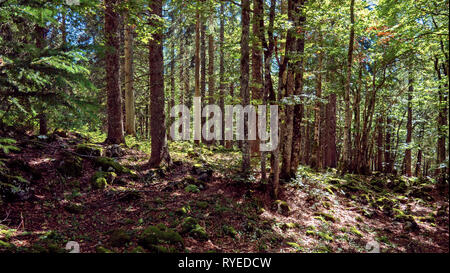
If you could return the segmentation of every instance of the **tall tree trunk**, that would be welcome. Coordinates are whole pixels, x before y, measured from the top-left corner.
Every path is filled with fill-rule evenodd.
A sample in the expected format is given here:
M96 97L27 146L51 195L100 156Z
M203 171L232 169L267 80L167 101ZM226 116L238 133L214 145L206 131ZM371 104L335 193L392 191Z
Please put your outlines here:
M439 104L439 111L437 121L438 129L437 152L437 163L438 167L436 175L437 174L441 173L445 174L447 172L447 168L441 168L441 164L445 163L446 155L446 136L445 127L447 123L448 88L448 83L446 83L443 90L441 84L439 84L438 88ZM442 80L441 69L439 65L439 61L437 57L435 59L435 69L438 77L439 83ZM443 66L444 75L448 73L446 70L446 67L443 63L442 68Z
M321 51L318 55L318 71L316 74L316 93L317 101L315 105L314 114L315 119L314 122L314 132L313 153L312 151L313 157L313 162L312 166L317 169L321 169L321 145L320 141L321 139L320 135L321 121L321 112L322 104L320 100L322 95L322 72L321 74L322 66L322 62L323 54ZM319 34L319 38L321 41L321 34Z
M150 86L150 111L151 118L150 122L151 130L151 157L148 164L152 167L158 167L161 163L164 160L170 164L170 158L167 146L167 140L165 124L164 97L164 70L163 47L163 26L159 18L151 17L149 24L151 26L156 30L152 38L149 42ZM153 0L150 5L153 16L162 17L162 0Z
M214 69L215 61L215 48L214 37L212 32L212 28L208 34L208 88L208 104L213 105L211 104L215 104L214 98L215 92L215 71L214 73L215 67ZM212 8L211 13L211 14L209 18L209 25L211 26L213 25L214 13ZM208 142L208 144L210 144L214 143L214 140ZM212 114L210 117L214 115Z
M200 8L198 5L197 9L196 14L195 39L195 93L194 97L201 97L200 84L200 49L201 21ZM201 134L202 124L196 124L194 123L195 128L194 129L194 134L196 132ZM200 109L194 109L194 113L200 111L201 114L201 106L200 104ZM201 142L197 139L195 139L194 143L198 144Z
M261 27L261 22L263 19L263 0L253 0L253 16L252 29L254 38L252 40L252 71L251 94L253 100L260 101L263 97L263 84L262 61L262 46L261 33L264 31ZM251 151L252 155L257 155L259 152L259 145L260 143L257 130L256 135L256 140L251 140Z
M295 80L294 95L298 97L303 93L303 77L304 69L303 58L305 42L305 32L304 27L306 20L306 16L304 10L305 0L296 0L294 6L294 20L295 31L297 32L295 42L295 51L298 56L296 56L296 60L293 64L293 68ZM304 107L302 103L298 104L295 104L293 108L293 117L292 140L291 161L289 175L290 177L294 176L297 171L300 161L301 139L301 126L303 118Z
M274 46L274 38L273 33L275 13L276 4L276 0L270 0L269 17L269 22L267 31L268 43L265 39L264 28L264 21L262 20L260 21L261 35L261 40L264 47L264 83L263 104L266 105L269 100L275 101L275 93L274 93L272 80L271 71L272 58ZM264 181L266 180L266 152L261 152L261 180ZM279 185L279 173L273 173L274 169L279 169L274 167L273 162L271 159L272 185ZM262 13L264 14L264 9Z
M385 149L384 147L385 152L384 159L385 163L384 170L385 173L392 173L392 169L393 165L391 154L391 130L392 132L391 125L391 119L389 115L388 115L386 119L386 123L385 126L386 130L385 137Z
M293 141L294 111L294 106L288 103L285 107L285 113L284 118L285 122L282 130L283 134L282 161L281 176L282 178L289 179L293 174L291 166L292 160ZM296 73L298 69L291 60L297 43L295 36L296 29L288 30L285 47L285 53L283 63L283 65L287 71L286 82L281 83L284 97L291 99L294 94L296 86ZM297 16L296 11L298 11L299 0L288 0L288 17L290 21L297 22ZM284 69L279 71L284 72Z
M250 101L249 86L249 40L250 8L250 0L242 0L242 17L241 21L242 23L241 46L241 60L240 67L241 75L240 79L241 87L241 96L242 102L244 106L249 105ZM250 170L250 150L248 138L248 116L244 116L244 129L245 133L244 140L242 143L242 151L243 155L242 164L242 171L247 174Z
M35 27L35 31L36 39L35 37L36 43L36 47L39 49L44 49L46 45L46 41L47 29L38 25ZM39 134L42 135L46 135L48 132L47 116L44 109L43 108L38 116L39 120Z
M117 0L105 0L105 28L106 48L107 48L105 57L106 65L106 78L107 100L108 133L105 142L111 144L117 144L124 143L123 117L122 104L122 99L119 81L119 71L120 63L119 59L120 51L120 42L119 31L120 17L118 11L117 12L119 1Z
M135 98L133 86L134 82L133 71L133 26L129 22L128 11L125 11L124 22L125 29L124 56L125 62L124 67L125 79L125 111L126 115L125 122L125 132L130 135L134 136L136 135L135 114Z
M377 121L377 146L376 144L377 154L376 159L375 170L381 172L383 169L383 147L384 149L383 142L383 117L380 116Z
M219 104L222 114L221 119L222 129L224 133L225 127L224 106L225 89L226 87L225 83L225 79L224 48L224 41L225 43L224 34L224 26L225 22L224 13L225 12L224 8L224 4L225 3L221 2L220 7L220 12L219 17L220 15L219 46L219 82L220 80L219 89ZM222 136L221 142L220 140L221 145L225 146L224 136Z
M324 167L337 168L337 159L336 136L336 107L337 97L335 93L331 93L327 98L328 102L325 108L326 114L326 144L325 162Z
M352 68L353 58L354 36L354 25L355 21L354 16L354 6L355 0L351 0L350 9L350 20L351 18L350 34L348 52L347 69L344 100L345 106L345 124L344 128L343 149L343 164L342 169L344 172L353 171L351 168L352 145L351 138L351 127L352 117L350 103L350 91Z
M206 59L206 28L205 19L202 13L200 16L200 23L201 21L200 30L201 35L200 40L201 38L200 43L201 43L200 48L201 70L200 75L200 87L202 100L206 99L206 76L207 72ZM206 122L206 117L201 116L201 122L202 128ZM206 143L206 140L202 133L202 143ZM206 105L206 101L201 103L203 104L201 105Z
M179 100L179 104L181 105L185 104L185 90L183 82L184 74L184 69L185 49L185 42L184 40L185 38L181 30L180 33L181 31L179 38L180 38L179 43L179 49L180 47L179 56L179 91L180 95ZM187 66L186 69L188 69Z
M412 129L413 131L412 122L412 99L413 85L413 81L411 77L410 78L408 82L409 86L408 99L408 106L407 127L407 131L406 144L408 148L406 149L405 154L405 170L406 176L412 176L411 165L411 149L410 147L412 139Z

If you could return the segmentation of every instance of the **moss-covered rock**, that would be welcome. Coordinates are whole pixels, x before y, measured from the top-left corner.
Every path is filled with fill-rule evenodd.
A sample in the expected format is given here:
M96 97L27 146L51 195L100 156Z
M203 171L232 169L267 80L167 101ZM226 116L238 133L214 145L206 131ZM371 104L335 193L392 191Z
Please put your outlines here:
M209 205L208 202L204 201L197 201L196 204L196 206L202 209L206 209Z
M68 212L74 214L80 214L84 212L85 208L82 204L78 203L77 203L70 202L64 205L64 209Z
M279 213L283 215L288 215L290 211L290 208L287 202L285 202L287 201L277 200L276 199L275 204L277 208L278 213Z
M23 201L29 199L31 195L31 189L29 181L20 176L7 174L0 171L0 197L5 201L14 201L18 200Z
M75 152L81 155L90 156L102 156L103 154L103 150L101 146L93 144L85 143L83 144L78 144L75 149Z
M91 178L91 184L94 189L101 189L105 188L108 184L112 184L117 176L116 173L112 172L108 172L98 171L94 173L94 174Z
M61 174L67 177L79 177L82 175L83 167L83 162L81 157L77 156L70 155L66 155L58 164L57 169Z
M235 238L236 237L238 233L232 226L224 225L222 226L222 230L224 234L233 238Z
M187 233L194 238L201 240L207 240L208 236L205 229L201 226L199 225L197 220L195 218L191 217L186 217L183 221L181 225L181 232L183 233Z
M319 216L326 220L326 221L335 222L336 222L336 220L334 216L330 214L323 212L318 212L314 213L314 215Z
M183 245L183 239L179 233L169 228L162 224L159 225L147 227L140 235L138 239L138 243L143 247L149 250L155 251L155 250L159 244L163 243L167 244L178 245L178 246Z
M113 251L106 248L102 246L97 246L96 248L96 252L99 253L114 253Z
M113 171L119 174L128 174L134 176L132 177L137 177L136 173L128 168L123 166L118 162L111 158L105 157L96 157L95 162L96 166L102 167L102 171L110 172Z
M116 247L120 247L124 246L131 241L131 237L129 233L122 229L118 229L120 230L115 230L111 232L110 239L109 238L111 246Z
M196 193L200 192L200 190L196 185L190 184L185 187L185 192L192 193Z

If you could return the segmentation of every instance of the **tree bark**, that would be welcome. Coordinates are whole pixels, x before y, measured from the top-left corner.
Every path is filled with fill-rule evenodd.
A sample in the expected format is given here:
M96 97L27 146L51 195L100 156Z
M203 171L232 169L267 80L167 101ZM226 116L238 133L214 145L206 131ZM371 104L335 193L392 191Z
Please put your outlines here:
M296 34L295 45L296 56L296 60L293 64L294 75L295 79L294 94L297 98L303 93L303 77L304 69L303 58L305 42L305 34L304 25L306 21L306 17L303 10L305 4L305 0L296 0L294 7L294 22ZM289 173L289 177L293 177L297 171L300 161L301 139L301 128L304 112L304 107L302 103L297 102L293 107L293 117L292 140L291 161ZM321 78L320 83L321 85Z
M249 40L250 8L250 0L242 0L242 18L241 51L241 58L240 67L241 75L240 79L241 87L241 96L242 102L244 106L249 105L250 101L249 86ZM242 164L242 171L247 174L250 170L250 150L248 138L248 116L244 116L244 123L245 139L242 143L242 151L243 155Z
M350 91L352 68L353 58L354 36L354 25L355 21L354 16L354 6L355 0L351 0L350 9L350 20L351 18L350 34L348 52L347 69L344 100L345 108L345 124L344 128L343 149L343 162L342 171L345 172L354 171L351 168L352 144L351 139L351 125L352 119L350 103Z
M405 154L405 172L406 176L412 176L411 165L411 149L410 147L412 139L412 129L413 131L412 122L412 99L413 85L413 81L411 77L408 82L409 86L408 95L408 106L407 127L407 131L406 144L408 148L406 149Z
M151 118L150 122L151 144L151 157L148 164L152 167L158 167L161 163L164 160L170 164L170 158L167 146L167 141L165 124L164 97L164 70L163 47L163 42L162 23L156 18L151 18L149 24L156 30L152 38L149 42L150 86L150 111ZM153 14L158 17L162 17L162 0L153 0L150 6Z
M225 3L221 2L220 7L220 15L219 46L219 82L220 80L219 87L219 105L222 113L224 113L224 107L225 89L226 87L225 83L225 79L224 48L224 41L225 43L224 35L224 26L225 22L224 15L225 10L224 9L224 4ZM224 114L222 114L221 121L223 132L225 129L225 119ZM225 146L224 136L222 136L221 142L220 140L221 145Z
M119 31L120 17L118 11L117 12L119 1L117 0L105 0L105 25L106 51L105 59L106 63L106 78L107 100L108 134L105 142L111 144L117 144L124 143L123 117L122 104L122 99L119 81L119 71L120 63L119 59L120 51L120 38L118 33Z
M126 116L125 121L125 133L134 136L136 135L135 114L135 98L133 86L134 85L133 68L133 26L128 22L129 18L128 11L125 11L124 22L125 30L124 53L125 65L124 63L125 85L125 112Z

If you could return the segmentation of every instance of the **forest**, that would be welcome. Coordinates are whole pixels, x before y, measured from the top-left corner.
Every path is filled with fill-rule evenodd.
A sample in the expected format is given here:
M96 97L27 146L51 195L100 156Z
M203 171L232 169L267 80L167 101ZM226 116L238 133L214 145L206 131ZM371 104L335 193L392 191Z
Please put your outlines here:
M0 0L0 253L167 253L449 253L449 0L59 0Z

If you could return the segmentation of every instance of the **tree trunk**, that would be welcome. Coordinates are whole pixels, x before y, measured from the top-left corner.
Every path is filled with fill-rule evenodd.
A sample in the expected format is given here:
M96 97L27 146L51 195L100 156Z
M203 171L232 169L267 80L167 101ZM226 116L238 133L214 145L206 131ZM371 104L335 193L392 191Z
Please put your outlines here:
M384 172L387 173L391 173L392 171L391 152L391 118L388 116L386 120L385 129L386 127L385 144L385 149L384 147L385 152L384 161L385 161Z
M320 101L322 94L322 73L321 75L322 63L323 54L321 51L318 55L318 71L316 74L316 93L317 101L315 105L314 114L315 119L314 124L314 132L313 153L312 151L313 158L312 167L317 169L321 169L321 150L320 146L321 146L320 140L321 116L321 109L322 105Z
M120 38L118 34L119 30L120 17L118 11L117 12L119 1L117 0L105 0L105 28L106 48L107 48L105 57L106 65L106 78L107 100L108 134L105 142L111 144L117 144L124 143L123 117L122 104L122 99L119 82L119 71L120 63L119 59L120 51Z
M240 67L241 75L240 79L241 87L241 96L242 102L244 106L249 105L250 101L249 86L249 42L250 6L250 0L242 0L242 25L241 48L241 60ZM250 170L250 150L248 138L248 116L244 116L244 131L245 133L244 140L242 143L242 151L243 155L242 164L242 171L247 174Z
M351 125L352 117L350 103L350 89L352 69L353 58L354 30L354 22L355 24L354 15L354 6L355 0L351 0L350 9L350 20L351 18L350 34L348 52L347 69L344 100L345 106L345 124L344 128L343 149L343 162L342 171L345 172L354 171L351 168L352 144L351 139Z
M377 146L376 144L377 154L376 159L375 170L381 172L383 169L383 147L384 149L383 142L383 125L382 127L383 122L383 118L380 116L377 121Z
M263 97L263 84L262 61L262 42L261 37L263 30L261 27L261 22L263 22L263 0L253 0L253 16L252 29L253 33L252 46L252 82L251 91L252 99L260 102ZM258 135L258 127L257 125L256 140L251 140L251 151L252 155L257 155L259 152L259 145L260 143ZM258 115L256 115L256 116L258 120Z
M152 167L158 167L161 163L164 160L170 164L170 158L167 146L167 141L165 124L164 97L164 70L163 47L163 27L161 22L156 18L151 18L149 24L157 30L149 42L149 53L150 89L150 111L151 118L150 122L151 132L151 157L148 164ZM162 17L162 0L153 0L150 5L153 16Z
M124 20L125 30L124 56L125 62L124 67L125 79L125 111L126 115L125 122L125 133L134 136L136 135L135 122L135 99L133 86L134 82L133 71L133 26L130 25L128 15L128 11L126 11Z
M408 148L406 149L405 154L405 172L406 176L412 176L411 165L411 149L410 147L412 139L412 129L413 131L412 122L412 98L413 86L413 82L412 78L409 79L408 106L407 127L407 131L406 144Z
M219 104L222 114L221 121L222 127L223 133L225 129L224 105L225 89L226 88L225 81L224 49L224 26L225 22L224 15L224 4L225 3L221 2L220 7L220 28L219 33L220 31L219 38L219 82L220 80L219 89ZM224 136L222 134L222 138L220 142L222 144L221 145L225 146Z
M336 107L337 97L335 93L331 93L333 94L328 95L328 102L325 108L326 114L326 122L325 126L326 134L326 151L324 155L325 158L324 167L335 168L337 167L337 159L336 136Z
M293 68L295 80L294 95L298 97L303 93L303 77L304 69L303 58L305 42L305 36L304 25L306 21L306 17L303 8L304 10L305 0L297 0L293 6L295 31L297 32L295 42L295 51L298 56L296 56L296 60L293 64ZM304 107L302 103L298 104L298 102L293 107L293 117L292 140L291 160L289 176L293 177L297 171L300 162L301 140L301 125L304 113ZM317 86L321 89L321 87ZM321 85L321 78L320 83Z

